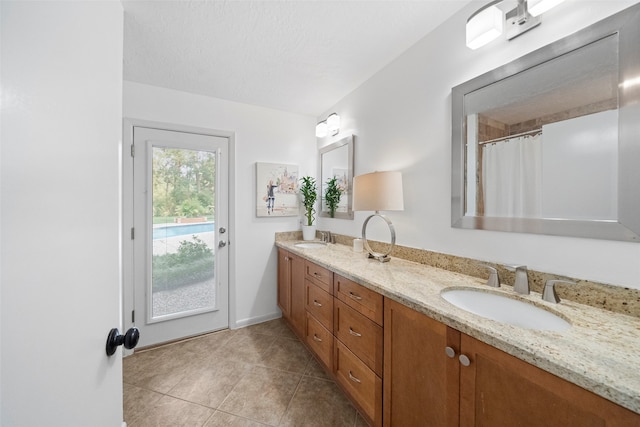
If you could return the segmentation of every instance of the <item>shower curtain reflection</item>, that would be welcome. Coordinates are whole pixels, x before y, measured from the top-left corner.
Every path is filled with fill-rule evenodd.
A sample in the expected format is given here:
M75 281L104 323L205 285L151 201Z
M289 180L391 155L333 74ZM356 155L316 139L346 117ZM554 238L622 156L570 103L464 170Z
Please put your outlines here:
M484 216L496 217L541 218L542 194L542 133L532 136L525 136L507 139L499 142L482 145L482 184L484 203Z

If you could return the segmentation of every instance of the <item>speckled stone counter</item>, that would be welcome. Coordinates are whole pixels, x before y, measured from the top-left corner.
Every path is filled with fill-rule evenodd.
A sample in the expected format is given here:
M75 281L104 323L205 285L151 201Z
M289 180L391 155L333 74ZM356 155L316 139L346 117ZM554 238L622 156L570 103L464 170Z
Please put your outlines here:
M541 299L541 294L534 291L528 296L518 295L507 285L497 289L487 287L482 279L398 258L385 263L366 258L366 254L353 252L350 246L333 243L321 248L302 249L295 246L296 240L286 240L279 236L276 245L329 269L460 331L580 386L640 414L640 371L638 363L640 359L640 319L565 300L558 304L547 303ZM573 326L566 332L534 331L486 319L457 308L443 299L439 293L453 287L477 288L489 292L504 293L514 298L527 301L553 312L569 321Z

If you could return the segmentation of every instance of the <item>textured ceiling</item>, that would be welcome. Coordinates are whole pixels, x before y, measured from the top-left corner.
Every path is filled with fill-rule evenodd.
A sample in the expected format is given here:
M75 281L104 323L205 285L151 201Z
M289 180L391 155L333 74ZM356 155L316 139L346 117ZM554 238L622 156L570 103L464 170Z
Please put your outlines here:
M469 2L469 0L429 0L341 1L303 0L291 1L207 0L189 1L185 0L157 1L123 0L125 15L124 76L126 80L143 83L245 103L316 116L332 106Z

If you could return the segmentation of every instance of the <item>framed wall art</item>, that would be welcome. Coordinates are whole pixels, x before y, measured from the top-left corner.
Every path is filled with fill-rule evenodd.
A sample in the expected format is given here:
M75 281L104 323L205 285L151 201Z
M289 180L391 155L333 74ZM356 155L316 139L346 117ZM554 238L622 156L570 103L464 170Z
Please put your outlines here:
M256 165L256 217L272 217L295 216L299 216L298 177L298 165L293 165L270 163L264 163L258 162Z

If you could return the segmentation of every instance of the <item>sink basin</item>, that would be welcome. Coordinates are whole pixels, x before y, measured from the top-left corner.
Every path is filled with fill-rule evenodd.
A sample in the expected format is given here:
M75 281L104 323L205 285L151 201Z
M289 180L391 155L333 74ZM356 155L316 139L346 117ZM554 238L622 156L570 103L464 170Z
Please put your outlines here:
M297 243L293 245L296 247L305 249L320 248L325 247L327 243L321 242L300 242L302 243Z
M550 312L532 304L497 294L470 289L453 289L442 291L441 296L448 302L468 312L500 322L528 329L537 330L564 331L570 328L571 324L564 319Z

